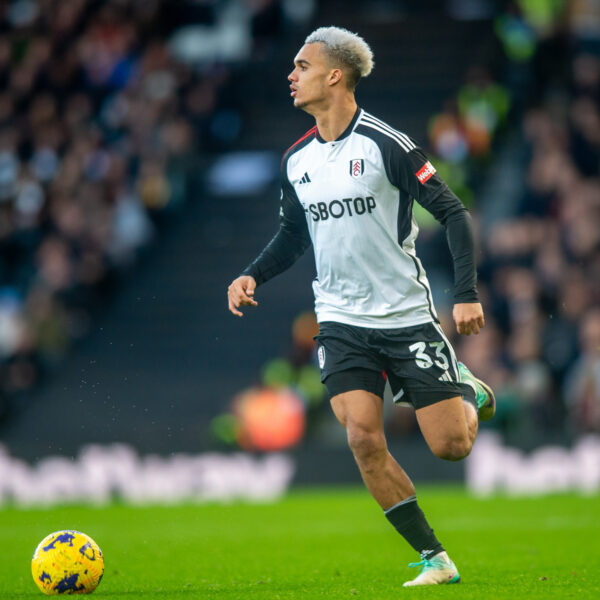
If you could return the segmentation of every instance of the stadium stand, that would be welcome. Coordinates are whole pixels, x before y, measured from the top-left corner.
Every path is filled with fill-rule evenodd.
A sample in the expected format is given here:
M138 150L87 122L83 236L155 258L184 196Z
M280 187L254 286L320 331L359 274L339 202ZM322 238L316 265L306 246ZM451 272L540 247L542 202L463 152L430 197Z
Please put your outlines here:
M598 411L600 407L598 368L598 335L596 309L599 299L600 199L600 60L597 42L582 39L575 28L580 7L574 4L545 24L528 67L531 76L526 95L528 100L517 122L521 129L521 151L515 154L515 161L523 160L523 181L512 207L502 219L490 224L483 236L482 279L491 310L486 335L479 340L466 340L462 348L466 361L473 360L499 391L499 406L506 406L505 427L514 430L568 431L572 434L598 430ZM600 22L596 13L596 37ZM509 405L515 409L510 417Z
M311 257L306 257L279 284L260 291L264 309L235 322L225 313L222 295L227 283L268 240L276 225L277 182L254 194L210 196L204 183L213 157L226 151L268 150L278 154L311 125L308 116L290 110L285 82L290 59L312 25L332 22L358 30L374 47L378 67L361 86L358 101L416 138L447 163L446 176L454 188L463 186L479 228L481 293L489 322L482 335L454 341L464 361L498 390L499 416L491 425L512 436L531 431L564 435L600 429L600 387L598 345L600 148L598 17L590 3L580 2L537 21L514 5L502 15L467 18L459 10L451 19L440 7L458 7L461 2L425 2L411 8L380 1L369 15L365 2L322 2L316 15L290 13L287 2L264 2L261 11L246 17L231 9L242 3L178 3L178 10L167 10L164 2L80 2L33 2L34 12L3 9L0 46L0 76L5 84L0 95L0 389L13 403L23 396L41 402L64 401L69 417L88 428L97 419L110 421L100 433L110 439L129 437L153 450L171 449L176 426L179 448L210 446L209 423L236 393L258 379L262 363L287 351L289 322L310 305ZM438 265L443 236L424 221L420 248L436 289L446 331L452 331L447 312L448 265ZM466 131L462 117L483 105L498 111L492 129ZM69 361L60 362L70 346L91 331L95 332ZM231 30L237 42L222 55L212 52ZM455 124L454 146L441 143L446 124ZM525 47L514 44L514 26L528 32ZM86 430L72 434L73 448L86 440ZM450 150L460 150L461 137L467 151L458 162ZM13 426L8 434L17 442L24 430ZM132 266L145 251L148 255L135 270ZM210 32L213 44L197 43Z
M0 419L8 407L7 399L34 387L63 357L73 342L85 336L105 303L169 216L178 212L183 203L198 196L203 153L227 146L227 123L218 120L227 102L227 87L232 71L220 57L194 52L194 41L212 35L212 44L234 61L243 49L227 41L223 29L237 26L238 39L251 39L253 20L259 25L269 12L269 2L253 13L231 14L237 3L184 3L78 0L66 3L50 1L6 3L0 10L0 78L3 90L0 94L0 372ZM190 32L185 28L190 21L198 28ZM258 27L258 32L268 37L268 29Z

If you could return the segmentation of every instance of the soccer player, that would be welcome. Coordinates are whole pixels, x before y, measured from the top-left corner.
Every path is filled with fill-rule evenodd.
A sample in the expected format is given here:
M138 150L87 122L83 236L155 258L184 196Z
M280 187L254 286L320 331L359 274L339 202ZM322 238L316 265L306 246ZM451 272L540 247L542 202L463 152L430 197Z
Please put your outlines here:
M423 206L445 227L454 266L455 281L453 317L459 334L477 334L484 325L484 315L477 296L472 224L468 212L439 176L431 163L412 139L357 106L354 91L359 79L370 74L374 59L368 44L358 35L337 27L325 27L311 33L294 59L294 68L288 77L294 105L312 115L317 124L287 150L282 160L280 229L262 252L228 287L229 311L241 317L241 306L257 306L255 288L291 266L312 243L318 274L313 284L316 314L319 322L318 355L323 381L330 393L332 410L347 432L347 439L367 488L384 511L388 520L421 556L419 575L404 586L456 583L460 575L420 509L411 480L387 450L382 417L384 384L388 378L395 401L413 404L420 429L434 455L453 462L469 455L478 429L478 419L489 420L496 410L492 390L473 375L457 358L441 328L433 305L429 284L414 247L418 229L411 212L414 200Z

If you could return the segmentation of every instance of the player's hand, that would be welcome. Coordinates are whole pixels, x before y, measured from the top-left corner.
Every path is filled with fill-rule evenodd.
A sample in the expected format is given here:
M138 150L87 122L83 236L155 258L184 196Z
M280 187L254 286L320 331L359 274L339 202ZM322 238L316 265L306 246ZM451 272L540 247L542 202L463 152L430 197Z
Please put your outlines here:
M478 334L485 324L484 316L482 307L480 303L458 303L454 305L453 312L453 317L456 325L457 333L469 336L471 333Z
M250 276L240 276L231 283L228 289L228 306L230 311L235 315L241 317L243 316L242 312L238 309L242 306L250 305L251 306L258 306L258 303L254 299L254 293L256 286L256 282L254 278Z

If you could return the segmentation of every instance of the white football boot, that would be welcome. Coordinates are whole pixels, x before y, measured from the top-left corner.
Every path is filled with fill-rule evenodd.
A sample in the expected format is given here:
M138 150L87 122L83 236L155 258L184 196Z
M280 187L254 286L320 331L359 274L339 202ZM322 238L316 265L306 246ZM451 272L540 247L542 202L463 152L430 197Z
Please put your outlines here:
M456 567L445 551L443 551L434 556L430 559L424 559L417 563L410 563L409 567L414 568L421 567L421 572L414 580L406 581L403 585L404 587L413 586L460 583L460 576Z

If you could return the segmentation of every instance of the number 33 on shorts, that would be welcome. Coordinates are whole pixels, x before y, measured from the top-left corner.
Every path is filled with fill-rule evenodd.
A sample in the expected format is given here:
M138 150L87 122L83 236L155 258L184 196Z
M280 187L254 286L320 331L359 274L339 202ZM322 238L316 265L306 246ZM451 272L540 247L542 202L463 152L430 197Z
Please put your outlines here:
M416 342L409 346L409 350L413 353L415 353L415 361L418 367L425 369L432 367L433 364L445 371L449 368L450 364L449 363L448 358L444 352L446 345L444 341L438 341L436 342ZM427 352L428 348L430 352L433 350L435 351L435 356L430 356Z

